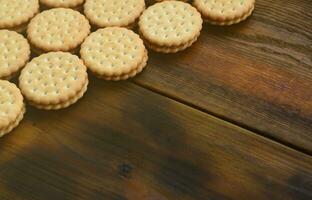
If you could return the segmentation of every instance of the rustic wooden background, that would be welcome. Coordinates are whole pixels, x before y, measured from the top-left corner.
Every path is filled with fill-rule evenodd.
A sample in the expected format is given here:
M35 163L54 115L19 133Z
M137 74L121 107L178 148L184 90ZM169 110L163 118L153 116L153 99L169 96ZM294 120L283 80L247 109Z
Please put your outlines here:
M257 0L256 8L253 14L247 21L230 27L220 27L205 25L198 42L187 50L177 54L166 55L150 52L148 68L133 80L121 82L107 82L90 77L90 87L84 98L68 109L49 112L28 107L26 116L21 125L10 134L0 139L0 200L91 200L95 199L130 200L265 200L312 200L312 0Z

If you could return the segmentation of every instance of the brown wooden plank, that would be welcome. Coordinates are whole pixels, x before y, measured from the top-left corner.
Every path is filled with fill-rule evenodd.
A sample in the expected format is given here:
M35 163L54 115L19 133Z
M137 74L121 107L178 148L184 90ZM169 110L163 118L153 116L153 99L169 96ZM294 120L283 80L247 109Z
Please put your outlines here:
M10 134L0 140L0 200L51 200L60 199L64 200L81 199L91 200L95 199L136 200L227 200L231 199L244 200L257 199L292 200L307 200L312 198L312 158L306 155L262 137L236 126L127 82L114 84L92 79L87 95L80 101L68 109L54 112L40 111L30 107L23 123Z
M257 0L255 12L250 19L240 24L228 27L218 27L205 25L199 40L193 47L181 53L168 55L150 53L149 68L139 77L135 79L135 83L197 107L207 112L275 139L286 144L290 144L299 149L312 153L312 11L312 0Z

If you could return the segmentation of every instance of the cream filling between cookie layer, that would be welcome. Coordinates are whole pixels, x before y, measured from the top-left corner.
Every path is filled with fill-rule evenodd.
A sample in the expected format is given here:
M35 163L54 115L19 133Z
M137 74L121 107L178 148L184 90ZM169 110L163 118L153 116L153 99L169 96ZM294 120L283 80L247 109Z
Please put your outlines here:
M242 21L243 21L249 17L252 13L254 9L254 5L248 12L249 13L247 13L240 18L238 18L231 20L223 21L213 20L205 18L204 17L204 21L214 25L219 25L223 26L228 25L236 24Z
M51 110L56 110L68 107L73 104L77 102L84 94L87 90L88 83L89 83L88 79L87 78L86 82L82 88L76 95L64 102L63 102L56 104L41 104L31 101L29 101L30 104L40 109Z
M195 42L196 42L199 36L198 34L194 39L186 43L179 46L160 46L147 42L149 41L144 40L145 44L151 49L158 52L167 53L175 53L179 51L181 51L189 47Z
M14 121L11 122L9 126L1 130L0 131L0 137L1 137L12 131L14 128L18 126L20 122L23 119L24 115L25 111L26 113L25 105L24 105L21 112Z

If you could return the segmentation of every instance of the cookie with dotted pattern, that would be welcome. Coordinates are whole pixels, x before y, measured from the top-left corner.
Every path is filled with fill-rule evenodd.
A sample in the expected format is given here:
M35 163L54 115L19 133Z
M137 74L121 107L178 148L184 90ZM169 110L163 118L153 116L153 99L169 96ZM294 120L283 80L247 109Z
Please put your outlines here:
M148 58L146 49L141 38L135 33L131 30L125 28L115 27L107 27L109 28L100 29L89 35L81 46L80 54L82 59L87 67L91 71L97 76L104 79L109 80L124 80L134 76L143 70L147 63Z
M139 17L145 8L145 0L86 0L86 2L84 5L84 12L86 16L90 21L90 23L98 27L104 28L105 27L133 27Z
M146 42L147 46L151 47L153 50L165 53L171 53L183 50L188 47L192 45L197 39L199 37L202 26L203 21L199 12L193 7L190 4L179 1L166 1L157 3L145 10L141 16L139 22L139 31L142 36Z
M13 77L21 68L23 68L28 61L30 57L30 47L27 40L23 37L24 36L13 31L4 30L0 30L0 79L9 79Z
M194 0L193 4L201 13L206 23L207 22L216 25L230 25L238 23L244 20L251 15L253 10L254 10L255 4L255 0Z
M77 11L71 9L65 8L56 8L44 11L36 16L32 19L28 26L27 32L27 36L31 45L36 49L42 50L40 52L61 51L71 51L77 48L84 40L90 32L90 25L87 19L81 14Z
M5 80L0 80L0 137L8 133L13 129L18 126L20 122L23 118L25 111L25 106L23 101L23 97L20 91L16 86L16 85Z
M30 104L40 109L53 110L65 108L73 104L83 96L87 89L88 81L87 69L83 63L78 57L67 52L50 52L35 58L24 67L19 78L19 86L23 94Z
M6 29L13 30L21 32L23 32L27 26L27 25L31 18L32 18L36 15L35 14L39 12L39 1L37 0L26 0L28 1L22 0L0 0L0 29Z

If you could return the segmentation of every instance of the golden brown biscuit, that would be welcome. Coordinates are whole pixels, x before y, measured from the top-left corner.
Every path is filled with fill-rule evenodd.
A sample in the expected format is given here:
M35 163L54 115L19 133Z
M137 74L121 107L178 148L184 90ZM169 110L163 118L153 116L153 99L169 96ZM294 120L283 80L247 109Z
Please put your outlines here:
M4 80L0 80L0 137L8 133L14 128L18 125L23 118L25 111L25 106L23 101L23 97L20 91L16 86L15 84L9 82Z
M110 27L108 28L100 29L89 36L82 45L80 51L81 57L84 62L89 69L95 74L105 79L118 80L123 80L132 77L142 70L146 66L147 58L147 52L142 40L137 34L130 30L125 28L115 27Z
M39 1L37 0L26 0L28 1L22 0L1 0L0 3L0 29L6 29L22 31L21 27L26 24L27 25L31 18L35 16L35 14L39 12Z
M84 12L86 16L90 21L90 23L98 27L128 27L136 22L136 21L144 10L145 8L145 0L129 0L125 1L117 0L86 0L84 7Z
M17 33L13 31L4 30L0 30L0 79L9 79L13 77L28 61L30 56L30 47L27 41L23 36L23 35Z
M46 10L34 17L31 21L28 26L27 32L29 41L32 46L45 52L54 51L70 51L78 47L84 40L90 32L90 25L87 19L81 14L77 11L71 9L63 8L56 8L54 9Z
M171 53L183 50L187 47L191 46L197 39L200 33L202 26L203 21L199 12L193 7L190 4L179 1L165 1L163 2L154 4L144 11L139 21L139 29L140 33L144 39L150 46L154 47L153 50L166 53Z
M23 94L30 104L42 109L58 109L67 107L81 98L87 89L88 81L87 69L81 60L76 56L66 52L51 52L35 58L30 62L26 66L22 71L19 80L19 85Z
M238 23L244 20L251 15L255 5L255 0L217 0L219 1L213 0L194 0L193 4L201 13L205 21L212 24L217 25L230 25Z

